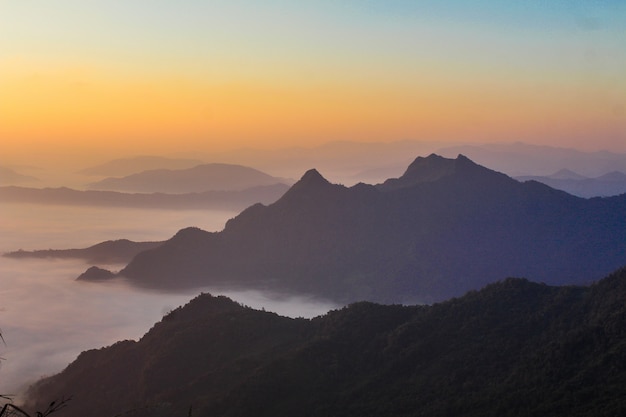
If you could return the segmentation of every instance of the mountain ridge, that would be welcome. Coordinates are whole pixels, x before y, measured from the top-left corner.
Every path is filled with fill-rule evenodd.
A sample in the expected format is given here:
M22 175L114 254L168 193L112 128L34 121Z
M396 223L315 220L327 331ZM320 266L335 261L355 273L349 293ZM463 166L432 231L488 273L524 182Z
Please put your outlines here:
M4 166L0 166L0 186L13 185L27 183L40 182L41 180L35 177L26 175L19 173L12 169Z
M64 411L68 417L91 415L95 409L106 416L126 412L138 417L177 415L192 409L195 416L275 416L279 415L342 416L364 415L501 416L555 416L620 415L625 406L621 400L626 374L626 362L622 360L626 339L626 306L626 268L621 268L590 286L556 287L511 277L432 306L382 305L361 301L312 319L292 319L245 307L225 297L202 294L163 317L139 341L121 341L109 347L84 352L62 372L30 387L28 408L35 408L72 391L74 398Z
M546 176L524 176L516 177L516 179L523 182L532 180L540 182L553 188L562 190L576 196L584 198L603 197L614 196L626 193L626 174L620 171L612 171L597 177L585 177L570 171L564 175L559 175L563 170L552 175Z
M55 188L32 188L12 186L0 186L0 194L4 202L11 202L41 204L46 204L127 207L182 209L212 209L241 210L256 202L271 203L275 201L289 189L288 185L280 184L255 187L238 191L210 191L199 193L175 194L153 193L126 193L114 191L78 190L65 187Z
M190 168L203 163L200 159L177 158L173 158L161 156L145 155L141 155L133 157L114 159L98 165L82 169L78 173L83 175L94 176L124 176L151 169L167 168L168 169L181 169Z
M89 263L117 263L128 262L137 254L143 251L159 246L163 242L137 242L126 239L120 239L118 240L110 240L99 243L86 248L74 249L59 249L37 250L31 251L19 250L1 254L5 257L16 258L71 258L82 259Z
M269 206L255 204L229 221L222 232L197 236L193 239L176 238L176 245L166 245L138 255L119 273L137 285L151 287L197 287L209 285L246 285L311 294L344 302L363 300L410 303L435 301L459 295L468 290L479 288L504 276L521 276L551 284L580 284L603 275L626 263L626 196L589 200L576 197L536 182L521 183L505 175L475 164L462 156L454 160L431 156L433 162L460 168L433 181L415 181L409 174L409 185L360 185L349 187L328 183L317 171L310 171L278 200Z
M271 176L256 169L240 165L219 163L197 165L190 168L178 169L156 169L144 171L119 178L115 177L106 178L88 185L89 189L130 192L152 193L156 192L174 194L196 193L211 191L239 191L255 187L289 183L288 180Z

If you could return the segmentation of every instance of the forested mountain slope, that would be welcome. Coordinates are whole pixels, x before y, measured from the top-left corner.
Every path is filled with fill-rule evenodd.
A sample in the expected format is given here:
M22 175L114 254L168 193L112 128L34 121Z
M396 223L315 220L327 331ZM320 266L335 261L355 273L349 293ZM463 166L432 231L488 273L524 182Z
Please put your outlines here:
M360 302L311 320L287 318L241 306L226 298L202 295L164 317L140 341L124 341L107 348L85 352L59 375L42 380L30 390L31 406L44 406L52 399L73 394L72 403L62 412L68 417L91 415L112 416L121 413L134 416L188 415L190 408L193 416L358 416L383 415L406 416L621 416L626 410L623 393L626 377L626 269L622 269L589 287L554 287L519 279L508 279L433 306L388 306Z

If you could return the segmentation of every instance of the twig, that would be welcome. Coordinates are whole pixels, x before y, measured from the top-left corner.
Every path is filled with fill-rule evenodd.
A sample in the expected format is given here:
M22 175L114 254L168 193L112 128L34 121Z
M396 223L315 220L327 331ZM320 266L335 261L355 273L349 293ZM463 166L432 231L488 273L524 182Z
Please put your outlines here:
M36 414L37 417L45 417L49 415L66 407L68 402L70 401L72 397L71 396L67 398L62 398L57 402L58 401L53 401L49 404L47 409L43 412L37 411Z

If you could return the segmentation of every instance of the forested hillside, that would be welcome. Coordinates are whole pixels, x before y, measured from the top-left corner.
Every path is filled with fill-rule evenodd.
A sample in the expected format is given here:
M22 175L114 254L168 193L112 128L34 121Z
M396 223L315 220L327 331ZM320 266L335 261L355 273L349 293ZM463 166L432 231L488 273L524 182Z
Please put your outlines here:
M192 410L192 416L366 416L383 415L406 416L617 416L626 412L623 390L626 383L626 269L622 269L590 287L555 287L518 279L508 279L448 301L429 306L379 305L362 301L311 320L291 319L241 306L228 299L204 294L164 317L140 341L124 341L107 348L85 352L60 374L40 381L30 392L33 407L57 397L73 395L72 403L63 411L67 417L91 415L111 416L132 410L131 416L185 416Z

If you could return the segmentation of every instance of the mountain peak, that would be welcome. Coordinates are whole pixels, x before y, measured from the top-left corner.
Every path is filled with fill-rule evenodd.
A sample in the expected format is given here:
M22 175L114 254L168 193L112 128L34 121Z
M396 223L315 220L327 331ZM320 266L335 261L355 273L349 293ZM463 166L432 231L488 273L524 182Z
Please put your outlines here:
M101 281L111 279L115 277L115 274L108 270L100 268L96 266L92 266L79 276L76 280L83 281Z
M456 159L449 159L433 153L427 157L417 157L409 166L400 179L420 180L418 182L427 182L434 181L457 172L460 167L476 164L460 153Z
M324 183L328 184L329 183L315 168L307 170L304 175L301 178L299 182L310 183Z
M307 190L312 190L317 189L324 188L332 184L327 180L315 169L311 169L306 171L299 181L296 182L287 193L294 191L306 189Z
M315 169L310 169L302 176L300 180L295 183L275 204L283 205L284 204L290 204L296 201L309 201L322 200L328 197L329 193L333 193L345 188L344 186L333 184L327 180Z
M588 178L579 174L568 169L560 169L560 170L551 175L547 176L547 177L552 179L569 180L582 180Z
M409 166L405 172L400 178L386 180L382 187L392 189L410 186L420 183L436 181L444 177L450 176L456 173L464 172L471 167L477 167L479 166L462 154L459 154L456 159L449 159L433 153L426 157L417 157Z

